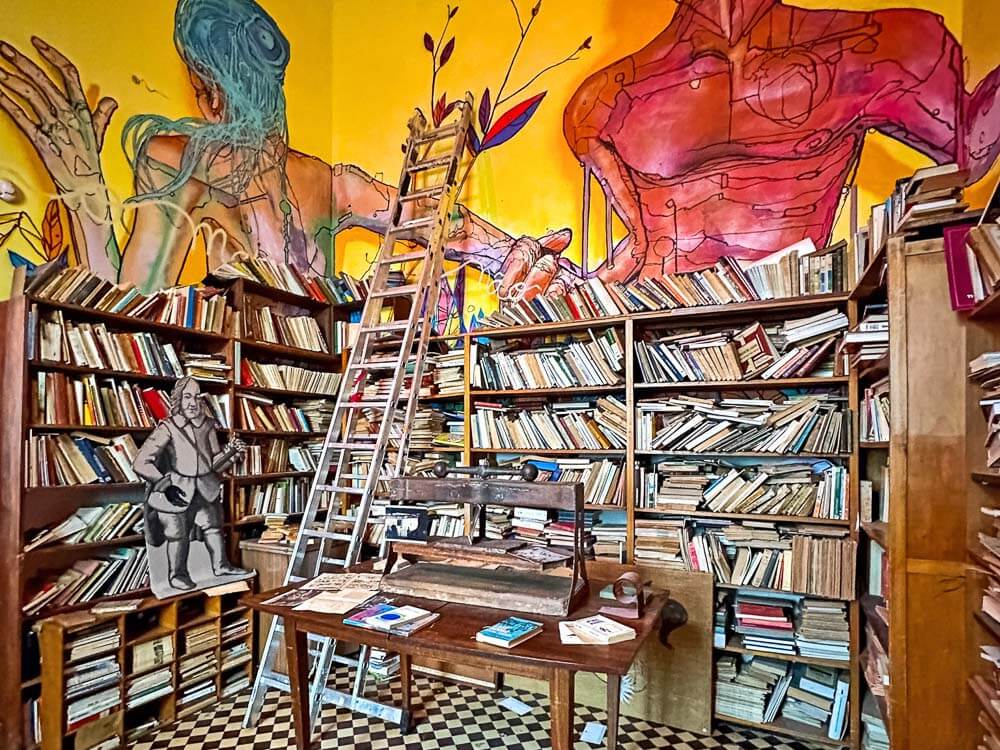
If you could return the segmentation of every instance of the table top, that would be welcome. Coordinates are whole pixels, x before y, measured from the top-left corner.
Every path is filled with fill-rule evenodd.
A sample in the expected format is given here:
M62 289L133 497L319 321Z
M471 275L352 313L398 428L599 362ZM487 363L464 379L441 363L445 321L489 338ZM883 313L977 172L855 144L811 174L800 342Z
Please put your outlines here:
M557 623L566 620L574 620L598 613L601 607L615 604L612 600L600 599L600 593L611 581L590 580L588 600L566 617L545 616L392 595L394 605L412 605L440 613L440 618L430 625L407 637L394 635L344 624L345 615L293 610L287 607L263 604L269 599L300 584L244 597L243 603L255 610L283 617L300 630L393 651L408 653L420 652L453 657L459 662L462 657L515 667L526 667L536 669L561 669L623 675L627 673L646 639L658 629L666 596L659 594L648 594L644 617L638 620L610 618L636 629L636 639L606 646L562 644ZM475 641L477 631L499 622L510 615L543 623L542 633L509 649Z

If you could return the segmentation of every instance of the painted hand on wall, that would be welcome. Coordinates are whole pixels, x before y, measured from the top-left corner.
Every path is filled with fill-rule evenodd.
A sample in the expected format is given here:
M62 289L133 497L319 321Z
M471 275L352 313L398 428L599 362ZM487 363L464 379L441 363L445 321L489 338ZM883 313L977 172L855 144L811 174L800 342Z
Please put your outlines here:
M668 26L649 45L589 77L575 94L564 111L564 134L588 177L596 176L610 207L627 227L629 235L616 244L607 236L607 264L599 270L603 278L623 280L706 267L723 255L755 260L807 237L820 246L829 241L844 188L857 166L866 132L875 128L940 162L957 161L976 180L986 173L1000 150L1000 102L997 98L1000 69L993 70L971 95L965 91L961 48L937 14L911 9L867 13L793 8L775 0L682 0Z

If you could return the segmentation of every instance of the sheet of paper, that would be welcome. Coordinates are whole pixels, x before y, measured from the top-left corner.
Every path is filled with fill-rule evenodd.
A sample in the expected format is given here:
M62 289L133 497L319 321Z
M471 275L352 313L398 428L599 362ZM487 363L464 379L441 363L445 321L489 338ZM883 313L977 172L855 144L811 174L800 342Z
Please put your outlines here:
M360 574L352 573L324 573L304 583L301 588L307 590L338 591L346 589L363 589L378 590L383 575L377 573L373 574L365 573Z
M293 607L319 594L321 592L313 590L294 589L273 597L263 602L264 604L278 606Z
M332 614L344 614L360 605L375 595L377 591L369 589L352 588L334 592L328 591L322 591L293 608L297 611L311 611Z
M571 622L565 621L558 623L561 643L567 645L584 645L586 643L576 632L573 628Z
M585 726L581 736L581 740L592 745L602 745L607 730L606 726L595 721L590 721Z
M499 701L498 705L511 711L521 716L531 712L531 707L516 698L511 696Z

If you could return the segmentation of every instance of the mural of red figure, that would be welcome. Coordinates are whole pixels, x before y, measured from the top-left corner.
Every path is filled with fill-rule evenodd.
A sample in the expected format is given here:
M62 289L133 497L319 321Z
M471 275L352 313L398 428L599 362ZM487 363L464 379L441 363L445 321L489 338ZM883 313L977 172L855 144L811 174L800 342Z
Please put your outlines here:
M705 267L721 256L756 259L808 237L820 246L829 239L842 193L859 161L866 131L874 128L942 163L952 161L969 170L971 183L985 174L1000 151L1000 69L995 69L969 94L965 88L961 48L938 15L911 9L859 12L800 9L775 0L682 0L668 26L647 46L589 77L573 96L564 114L564 134L587 174L594 174L629 235L610 249L601 277L622 280Z

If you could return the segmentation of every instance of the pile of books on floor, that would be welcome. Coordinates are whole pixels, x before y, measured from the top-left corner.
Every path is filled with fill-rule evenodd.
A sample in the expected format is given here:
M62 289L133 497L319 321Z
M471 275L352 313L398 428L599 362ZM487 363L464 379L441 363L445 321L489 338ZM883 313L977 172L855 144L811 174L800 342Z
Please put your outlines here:
M529 450L560 449L570 450L579 449L595 450L624 449L626 442L626 412L624 403L612 396L590 401L519 403L516 407L490 402L476 402L470 423L474 448L487 448Z
M25 287L25 294L57 303L128 316L132 318L218 333L226 330L233 311L228 305L225 295L215 288L189 286L166 289L149 296L141 294L132 284L115 284L92 273L84 265L61 269L57 260L38 268Z
M117 655L110 655L90 661L77 663L67 669L65 680L65 699L71 700L85 694L117 684L123 673Z
M248 445L246 455L243 462L235 465L233 471L235 476L257 476L261 474L278 473L290 471L314 472L317 466L317 460L323 444L316 442L300 442L294 445L283 439L272 439Z
M73 636L67 640L68 654L68 662L73 663L97 655L117 650L121 643L121 635L116 624L111 624L106 626L89 629Z
M259 341L316 352L329 353L326 341L317 321L309 315L287 316L278 313L266 306L247 309L246 325L249 333Z
M332 277L304 273L291 264L276 263L263 257L248 257L228 262L214 269L211 276L224 280L231 280L242 277L269 287L312 298L317 301L338 304L363 300L367 295L368 281L358 280L343 272Z
M713 268L692 272L655 276L629 283L614 282L604 283L595 276L585 280L561 297L538 296L518 301L485 318L481 327L490 328L599 318L642 312L841 292L851 286L845 263L846 241L824 249L816 249L811 240L805 240L757 261L745 262L723 257Z
M476 346L477 359L473 360L474 374L472 387L491 390L514 390L618 385L624 381L624 343L622 335L615 328L609 328L596 335L593 331L569 336L570 340L538 345L532 342L528 349L523 341L493 342L488 350L481 343Z
M848 538L846 529L814 526L800 529L793 527L776 527L772 524L747 521L739 524L698 520L691 529L682 528L684 561L689 570L712 572L719 584L790 591L837 599L850 599L854 593L856 542Z
M296 400L290 404L282 403L261 395L243 393L236 398L241 418L241 424L244 429L262 431L307 432L321 432L326 430L332 417L334 405L330 399Z
M217 631L215 622L208 622L208 623L191 627L183 631L184 654L192 654L206 649L213 648L219 644L220 635Z
M649 341L636 342L636 357L643 380L648 383L731 381L804 377L833 371L834 356L840 332L847 329L849 321L846 315L835 309L807 318L787 321L782 324L766 326L758 322L745 327L714 330L706 333L699 329L677 332Z
M635 523L635 543L634 556L640 564L684 570L685 564L682 554L683 536L685 522L678 519L664 519L636 518Z
M882 359L889 352L889 327L888 306L884 304L866 305L862 321L853 329L844 334L843 349L849 353L849 367L855 368L872 364Z
M637 450L671 453L731 453L744 452L786 454L811 453L827 454L845 452L851 448L850 415L843 398L822 393L786 397L780 396L774 400L757 398L699 398L685 395L664 399L642 400L637 405L635 436Z
M238 488L236 508L239 508L243 517L273 514L282 516L290 514L303 512L311 481L307 476L298 478L286 478Z
M400 663L400 658L398 654L391 654L382 649L377 649L373 648L370 653L367 674L377 683L387 682L399 671Z
M77 605L102 597L118 596L148 587L148 562L145 548L125 547L108 552L104 557L80 560L53 580L47 581L22 608L25 615L33 616L45 609L53 609Z
M142 503L124 502L101 506L79 508L65 520L37 534L24 547L25 552L40 547L56 543L65 544L84 544L111 540L141 532L143 511Z
M791 680L791 669L788 663L761 657L725 655L716 660L715 707L722 721L727 716L753 723L769 723L775 719Z
M739 635L741 644L746 649L759 652L792 655L796 654L796 642L794 636L793 612L796 599L792 597L782 597L778 595L764 595L739 592L735 595L733 607L734 632Z
M340 380L340 373L314 370L293 365L265 363L242 359L240 363L240 384L244 386L280 390L298 391L329 395L336 395Z
M798 665L795 669L796 674L781 709L781 718L819 730L825 730L828 738L839 741L845 736L848 724L850 680L847 671L809 665Z
M433 374L433 394L441 397L460 396L464 394L464 350L459 348L445 353L428 352L425 362L425 368Z
M26 472L26 482L29 487L67 486L98 482L107 483L136 483L140 481L133 468L134 460L138 450L132 435L128 434L112 437L100 436L85 432L34 435L27 439Z
M173 684L170 667L164 667L132 679L126 686L126 707L130 709L140 706L167 695L173 693Z
M804 598L800 605L795 631L795 643L799 653L804 656L832 660L845 661L849 659L850 634L848 620L847 605L842 602Z

